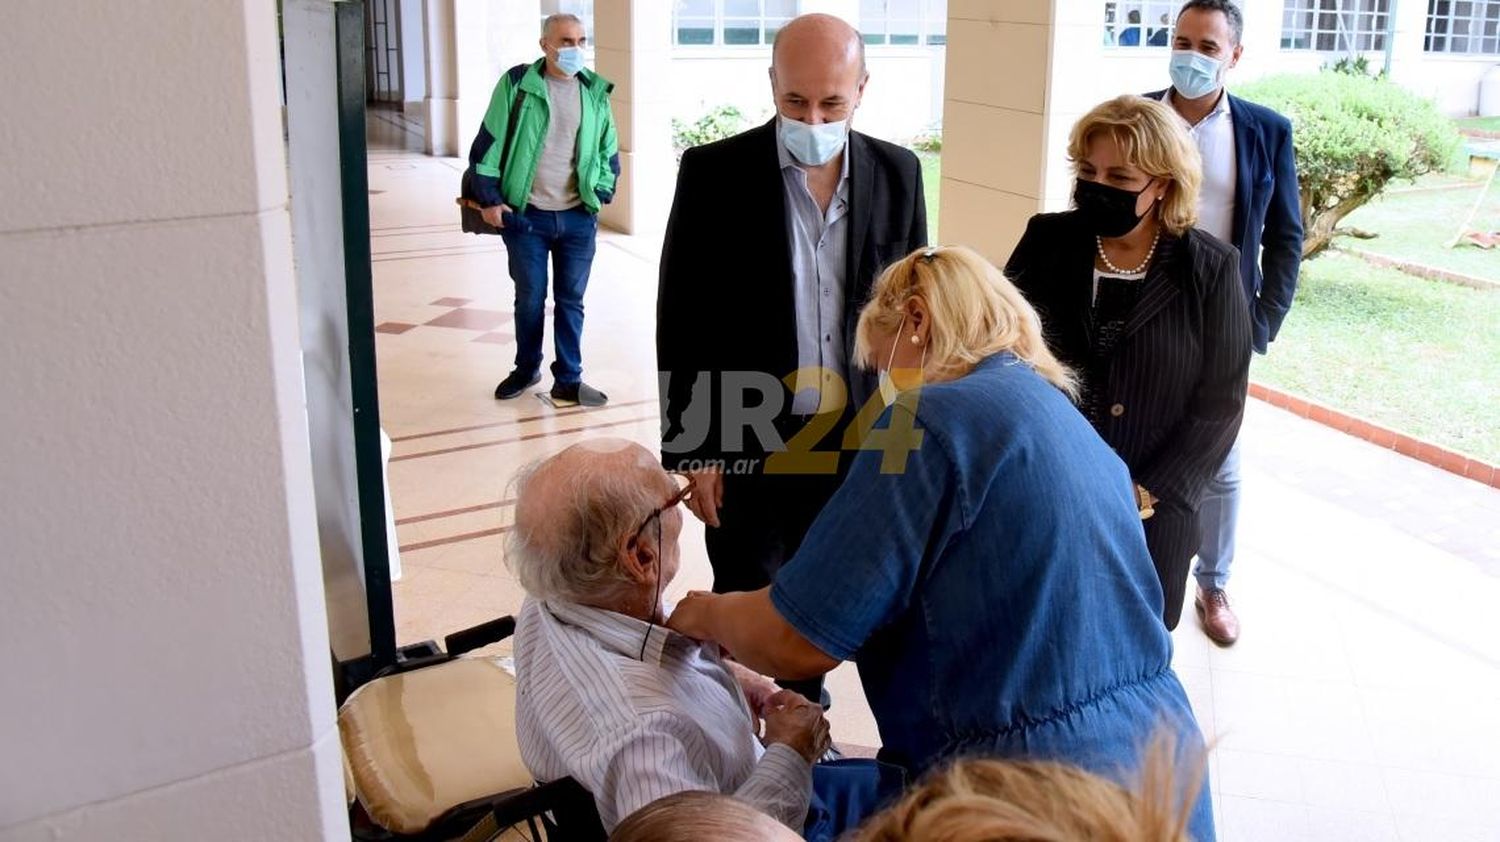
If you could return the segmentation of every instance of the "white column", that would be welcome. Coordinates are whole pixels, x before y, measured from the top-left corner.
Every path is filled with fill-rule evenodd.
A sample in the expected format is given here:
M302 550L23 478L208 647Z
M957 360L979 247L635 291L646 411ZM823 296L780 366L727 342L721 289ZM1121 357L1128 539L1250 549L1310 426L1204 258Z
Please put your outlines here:
M425 109L424 103L426 98L425 21L423 0L400 0L401 46L403 73L403 110L410 112Z
M1427 3L1416 0L1391 0L1395 6L1394 15L1395 28L1392 57L1392 80L1403 84L1415 80L1410 77L1420 77L1423 64L1428 56L1425 52L1427 13ZM1382 66L1383 56L1370 55L1370 62L1378 67Z
M481 124L495 85L504 71L517 64L534 61L542 55L539 45L541 13L539 0L424 0L428 51L427 154L450 156L465 156Z
M1003 4L979 0L950 0L946 57L941 208L941 238L944 243L970 245L997 264L1004 262L1030 216L1042 209L1052 118L1049 108L1050 53L1055 31L1052 0L1009 0Z
M423 33L425 45L425 152L430 155L452 157L460 155L461 141L458 130L458 96L457 33L455 29L455 0L423 0Z
M596 71L615 84L612 105L620 140L622 173L614 202L604 208L600 219L609 226L627 233L641 233L664 229L675 185L675 161L671 141L671 3L654 0L612 0L595 4Z
M4 583L0 587L0 671L5 687L0 729L6 772L0 791L0 838L8 842L144 839L183 840L347 839L303 395L282 128L276 6L257 0L194 3L142 0L126 4L27 3L8 6L0 43L0 102L5 163L0 170L0 386L0 535L4 535Z

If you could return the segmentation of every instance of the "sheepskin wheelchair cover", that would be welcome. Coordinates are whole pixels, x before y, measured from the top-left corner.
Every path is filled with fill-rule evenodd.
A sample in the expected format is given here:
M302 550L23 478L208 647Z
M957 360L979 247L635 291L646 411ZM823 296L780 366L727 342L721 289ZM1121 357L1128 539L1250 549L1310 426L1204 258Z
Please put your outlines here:
M466 658L378 679L361 687L347 699L338 716L341 741L353 775L357 796L372 820L390 831L407 834L420 833L449 809L472 800L531 786L534 781L521 760L515 732L515 679L494 658Z

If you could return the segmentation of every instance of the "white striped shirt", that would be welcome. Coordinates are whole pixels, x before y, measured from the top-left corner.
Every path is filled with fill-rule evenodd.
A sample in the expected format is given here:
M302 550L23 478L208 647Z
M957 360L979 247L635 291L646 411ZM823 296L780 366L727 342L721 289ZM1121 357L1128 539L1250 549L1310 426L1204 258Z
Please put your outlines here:
M514 642L517 674L517 729L522 758L537 781L549 781L571 776L592 793L607 832L641 806L685 790L705 790L736 796L800 833L808 810L811 787L811 765L787 745L776 744L764 749L752 731L750 710L738 683L719 657L716 646L701 644L658 626L650 627L643 621L617 613L560 601L543 603L527 597L520 613Z

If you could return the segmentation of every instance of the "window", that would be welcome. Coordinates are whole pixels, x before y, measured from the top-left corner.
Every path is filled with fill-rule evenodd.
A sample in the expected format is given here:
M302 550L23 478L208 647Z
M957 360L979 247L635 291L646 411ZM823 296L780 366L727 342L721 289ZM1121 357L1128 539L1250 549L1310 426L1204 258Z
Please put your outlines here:
M594 0L542 0L540 5L541 11L540 20L544 22L551 14L573 14L582 20L585 32L591 43L594 37Z
M1353 53L1384 50L1390 21L1388 0L1285 0L1281 44L1283 50L1307 50L1330 53Z
M869 45L910 46L941 46L946 44L947 0L861 0L859 26L864 42Z
M1429 0L1425 48L1426 52L1480 55L1500 55L1500 0Z
M1111 47L1171 47L1173 23L1181 4L1178 0L1140 0L1136 2L1105 2L1104 7L1104 45Z
M676 0L673 15L673 44L680 46L746 46L771 45L779 29L799 13L800 0Z

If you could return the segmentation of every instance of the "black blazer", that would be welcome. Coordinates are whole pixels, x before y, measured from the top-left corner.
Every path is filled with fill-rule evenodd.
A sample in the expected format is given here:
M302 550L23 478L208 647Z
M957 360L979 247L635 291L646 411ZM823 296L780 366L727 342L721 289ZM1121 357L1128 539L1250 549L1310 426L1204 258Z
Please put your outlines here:
M1249 319L1239 282L1236 249L1195 228L1179 239L1163 235L1137 304L1112 355L1100 396L1104 409L1099 432L1124 460L1134 480L1165 502L1195 513L1206 485L1222 463L1239 431L1246 394L1251 345ZM1034 216L1004 271L1038 311L1050 349L1081 375L1086 372L1093 341L1092 293L1096 242L1075 211Z
M798 357L791 243L774 118L766 124L725 140L687 150L682 157L674 202L663 243L657 313L657 356L662 379L663 462L671 468L683 460L758 458L766 454L755 434L744 428L742 448L725 447L723 419L725 373L762 372L780 381L798 369ZM911 151L853 131L848 140L850 198L844 319L846 353L852 355L857 317L883 267L928 243L920 163ZM776 402L786 416L792 393L784 384L779 395L728 395L731 406ZM849 397L856 410L874 392L872 378L852 370ZM706 371L711 387L694 394L694 382ZM731 392L745 381L730 375Z
M1234 133L1237 174L1232 243L1240 252L1240 276L1250 308L1254 349L1264 354L1292 305L1299 274L1304 235L1291 125L1287 118L1270 108L1229 95L1230 110ZM1165 90L1145 95L1159 101Z

